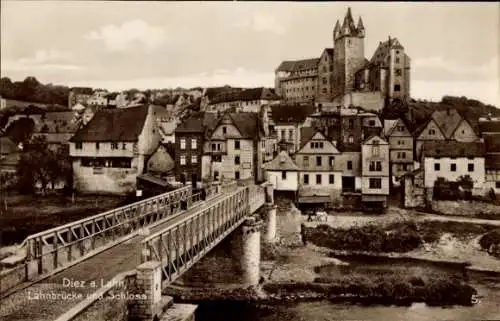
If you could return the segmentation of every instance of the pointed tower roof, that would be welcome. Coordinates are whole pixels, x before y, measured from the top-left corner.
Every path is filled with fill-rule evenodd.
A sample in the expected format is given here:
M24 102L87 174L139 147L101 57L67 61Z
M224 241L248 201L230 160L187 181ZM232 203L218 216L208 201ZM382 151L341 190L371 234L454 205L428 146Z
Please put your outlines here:
M339 20L337 18L337 21L334 28L334 32L340 31L340 29L341 29Z
M358 21L357 28L359 30L364 30L364 27L361 16L360 16Z
M356 31L356 29L354 21L352 16L351 9L349 6L343 22L342 27L342 33L345 35L349 35Z

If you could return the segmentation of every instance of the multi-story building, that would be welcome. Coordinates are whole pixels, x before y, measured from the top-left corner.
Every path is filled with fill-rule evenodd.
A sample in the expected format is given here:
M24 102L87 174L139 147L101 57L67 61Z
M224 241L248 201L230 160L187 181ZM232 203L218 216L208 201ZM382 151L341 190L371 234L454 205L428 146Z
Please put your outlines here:
M259 113L263 105L271 105L279 103L279 97L275 95L274 90L267 88L262 87L258 88L255 88L232 92L222 93L213 98L204 111L215 112L223 112L229 110L237 112L252 112Z
M216 114L201 112L193 115L177 126L175 130L175 175L177 181L185 182L189 181L194 182L199 182L202 178L202 162L204 147L206 133L216 124Z
M111 109L98 111L88 124L77 132L70 140L70 155L73 160L73 166L74 186L78 191L94 193L98 192L122 194L136 190L136 177L144 172L146 160L158 147L160 140L160 136L152 107L145 106L122 109Z
M393 185L399 185L401 176L414 170L414 159L413 155L414 147L414 139L403 119L399 118L400 119L390 120L386 119L384 122L384 134L389 143L390 153L390 169L391 181Z
M281 151L278 156L271 161L264 165L265 175L266 180L271 183L276 191L293 192L294 198L299 188L299 173L300 169L291 158L286 151Z
M215 99L220 95L222 95L233 92L241 91L244 89L235 87L228 86L224 86L222 87L213 87L205 88L201 97L200 105L200 109L201 111L205 111L208 105Z
M479 140L479 138L475 132L470 122L465 119L453 108L448 108L434 111L428 121L415 131L416 141L416 151L417 159L420 159L420 152L423 144L428 141L448 141L471 142Z
M443 178L448 181L455 182L461 177L468 176L473 180L473 194L484 194L485 180L485 155L484 144L481 142L460 142L451 140L447 141L441 140L437 141L425 141L422 147L421 162L424 172L424 185L426 189L432 189L435 183L438 178Z
M295 162L300 169L299 186L298 197L299 195L299 203L324 203L341 202L342 184L342 171L338 167L336 158L340 155L339 151L329 139L317 129L305 127L301 131L301 144L300 149L294 154Z
M389 143L384 139L376 135L368 138L363 142L361 155L362 159L362 204L369 208L383 208L387 207L387 201L389 193Z
M309 102L315 100L318 86L318 66L320 59L317 58L292 61L283 61L275 71L275 91L285 102Z
M485 165L486 177L485 186L487 191L492 191L497 194L500 193L500 118L495 118L489 117L487 118L479 119L479 127L485 146Z
M87 99L87 105L103 106L107 106L108 104L108 98L109 92L104 90L97 90L93 92L92 96Z
M325 48L320 58L296 61L283 61L275 71L275 86L277 94L286 100L311 99L320 102L332 102L336 106L348 107L349 105L362 106L367 109L377 111L382 109L386 103L396 99L407 100L410 96L410 59L398 39L389 37L387 41L381 42L370 60L365 58L364 40L366 32L361 16L356 25L349 7L341 25L338 20L333 31L333 48ZM310 71L299 70L299 65ZM311 90L313 84L315 89Z
M242 113L229 113L222 115L212 131L207 134L208 138L204 144L204 153L202 167L202 177L206 179L219 180L225 179L262 181L263 177L263 160L265 156L265 142L266 132L258 113Z

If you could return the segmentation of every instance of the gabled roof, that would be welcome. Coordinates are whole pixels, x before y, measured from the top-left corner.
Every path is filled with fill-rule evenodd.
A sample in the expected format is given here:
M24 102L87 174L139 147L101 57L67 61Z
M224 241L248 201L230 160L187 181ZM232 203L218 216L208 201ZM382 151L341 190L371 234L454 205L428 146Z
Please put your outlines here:
M384 67L388 65L385 58L389 55L390 50L393 49L404 49L404 48L401 44L397 38L390 38L390 36L388 40L384 42L380 42L372 57L370 61L370 65L376 66L380 66ZM406 55L405 53L405 57L406 59Z
M2 136L1 138L0 136L0 154L9 154L18 151L18 147L15 142L10 139L10 138L6 136Z
M391 119L385 119L384 122L384 134L386 137L390 136L392 132L396 126L399 121L399 119L389 120Z
M290 157L286 151L281 151L277 157L275 158L270 162L264 165L264 169L266 170L273 171L297 171L301 170L299 168Z
M378 135L371 135L365 139L362 144L365 145L387 145L388 143L386 140ZM375 140L377 140L377 143L375 143Z
M302 127L300 130L300 149L306 145L314 136L318 131L316 128L310 127Z
M303 70L316 69L318 64L320 60L320 58L311 58L309 59L298 60L290 61L284 61L280 64L276 70L277 72L281 71L286 72L295 72Z
M441 133L446 137L445 134L441 128L433 118L432 117L428 119L423 124L416 129L414 133L417 138L419 137L431 122L434 122Z
M445 109L439 110L434 111L431 117L435 120L437 124L440 128L444 135L446 139L450 139L457 128L463 119L461 115L457 111L456 109L452 108Z
M245 112L239 113L232 113L228 114L229 117L234 125L238 130L243 138L250 139L258 139L263 136L263 129L260 123L259 115L257 113ZM224 118L223 116L221 120Z
M438 158L443 157L485 157L485 147L483 143L479 142L471 142L445 141L425 141L422 146L422 157L434 157Z
M83 142L87 141L92 142L97 142L101 141L105 142L122 141L137 141L139 136L141 133L148 114L149 106L137 106L139 107L134 107L115 109L107 109L98 111L85 127L84 127L77 132L70 141L75 142Z

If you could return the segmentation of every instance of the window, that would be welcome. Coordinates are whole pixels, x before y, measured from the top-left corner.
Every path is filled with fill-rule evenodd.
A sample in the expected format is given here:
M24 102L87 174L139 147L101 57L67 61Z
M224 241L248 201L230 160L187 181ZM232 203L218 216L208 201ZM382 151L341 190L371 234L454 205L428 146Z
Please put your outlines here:
M351 134L348 138L348 142L352 144L354 142L354 138Z
M180 165L186 165L186 156L182 155L180 157Z
M192 155L191 158L191 163L193 164L197 164L197 156L196 155Z
M75 145L75 149L82 149L82 143L80 142L76 142Z
M348 124L348 129L353 129L354 125L354 121L351 119L349 119Z
M239 150L240 148L240 142L239 140L235 140L234 145L235 150Z
M397 68L396 70L395 68L395 72L396 76L401 76L402 74L402 73L401 69Z
M286 132L283 128L283 130L281 130L281 139L283 139L284 140L286 136Z
M111 149L113 150L117 150L118 148L118 143L111 143Z
M369 165L369 171L381 171L382 169L382 165L380 161L371 161Z
M381 179L379 178L370 178L369 181L369 188L372 189L381 189L382 185L381 183Z
M122 145L122 149L125 150L126 150L126 143L123 143Z
M287 175L285 174L287 174L286 171L282 171L282 175L281 176L282 180L286 180Z
M347 168L348 170L352 170L353 168L353 166L352 161L347 161Z
M369 120L369 126L375 126L375 120Z
M324 85L325 83L325 86L328 82L326 77L325 76L322 80Z
M334 176L335 175L331 174L329 176L329 184L334 184Z
M237 165L241 164L240 163L240 156L235 156L234 163Z
M430 134L428 135L435 135L435 130L433 129L429 129L428 133Z
M398 57L395 58L395 63L400 63L400 58Z
M222 160L222 159L221 155L214 155L211 157L213 163L214 162L221 162Z
M240 172L239 171L235 171L235 179L238 179L236 180L240 179Z
M223 134L227 134L227 128L224 126L222 129Z
M315 148L315 143L313 142L310 143L310 148L313 149Z
M316 183L317 185L321 185L322 183L322 175L320 174L316 174Z
M329 159L329 164L332 168L334 166L334 162L335 160L334 156L330 156Z
M317 156L316 159L316 166L321 166L322 164L322 158L321 156Z
M186 149L186 141L185 139L181 139L180 142L180 149L182 150Z
M469 172L473 172L474 170L474 164L468 164L468 170Z
M197 149L197 140L195 139L191 139L191 149Z
M434 170L436 171L440 171L440 164L439 163L435 163L434 166Z
M96 145L96 150L99 150L100 147L99 142L96 142L95 147Z
M327 93L327 89L325 88L323 88L322 91L322 93L326 94Z
M456 170L456 165L457 164L454 163L450 164L450 170L453 172L457 171Z
M400 90L400 86L401 85L398 84L394 85L394 91L395 91L399 92Z
M303 159L303 163L304 167L308 167L309 165L309 156L304 156Z
M376 145L372 146L372 155L375 156L379 156L380 154L380 146Z
M405 127L403 126L397 126L397 130L400 132L404 132L405 131Z
M293 141L293 131L291 128L288 133L288 139L289 141Z
M495 184L495 188L500 188L500 181L496 181Z
M304 174L303 181L304 185L308 185L309 183L309 176L308 174Z

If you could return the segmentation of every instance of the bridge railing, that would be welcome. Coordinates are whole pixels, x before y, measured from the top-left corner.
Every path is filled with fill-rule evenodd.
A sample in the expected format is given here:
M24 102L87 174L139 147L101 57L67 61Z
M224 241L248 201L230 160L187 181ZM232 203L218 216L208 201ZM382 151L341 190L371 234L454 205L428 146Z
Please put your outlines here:
M24 263L0 274L0 293L4 292L10 288L34 276L43 274L70 265L75 261L113 243L118 242L125 237L149 225L187 209L194 202L200 202L204 198L200 192L194 194L190 185L175 190L83 219L60 226L28 236L20 245L20 250L25 252L25 259ZM206 193L207 198L215 196L218 190L211 190Z
M242 223L245 218L250 214L250 187L239 187L239 188L204 208L181 220L161 231L146 238L141 244L141 262L154 261L162 262L163 279L163 285L171 283ZM259 190L252 194L255 197Z

